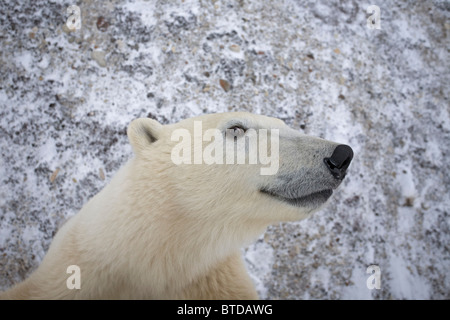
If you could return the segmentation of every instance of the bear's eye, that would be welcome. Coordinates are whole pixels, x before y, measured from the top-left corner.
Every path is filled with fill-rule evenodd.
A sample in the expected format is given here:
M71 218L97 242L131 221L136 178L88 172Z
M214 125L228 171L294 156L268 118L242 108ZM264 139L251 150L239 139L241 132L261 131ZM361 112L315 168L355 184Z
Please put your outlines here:
M240 137L244 135L246 131L246 129L239 125L234 125L226 130L228 134L235 137L235 138Z

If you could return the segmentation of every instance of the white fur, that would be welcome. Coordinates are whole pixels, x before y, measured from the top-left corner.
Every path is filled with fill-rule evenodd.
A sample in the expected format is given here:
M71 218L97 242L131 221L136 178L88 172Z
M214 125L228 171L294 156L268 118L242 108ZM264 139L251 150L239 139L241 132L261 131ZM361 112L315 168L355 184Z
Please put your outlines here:
M327 153L334 144L299 134L277 119L245 113L227 113L203 116L164 126L151 119L136 119L129 127L128 134L136 156L120 169L110 183L88 203L58 231L40 267L26 280L0 296L2 298L25 299L33 298L56 299L122 298L127 299L253 299L257 297L254 287L246 272L240 253L240 248L249 243L261 234L269 224L281 221L299 220L308 216L314 210L295 207L263 195L258 190L259 186L270 184L275 177L259 175L260 165L174 165L170 159L171 150L176 143L170 140L171 132L179 127L192 130L193 120L202 120L203 130L210 128L221 128L231 120L240 119L255 128L276 128L280 130L280 171L284 173L308 166L319 166L306 158L302 163L302 150L292 150L291 144L300 141L312 146L322 143ZM67 289L66 282L68 276L66 270L69 265L78 265L81 271L81 289Z

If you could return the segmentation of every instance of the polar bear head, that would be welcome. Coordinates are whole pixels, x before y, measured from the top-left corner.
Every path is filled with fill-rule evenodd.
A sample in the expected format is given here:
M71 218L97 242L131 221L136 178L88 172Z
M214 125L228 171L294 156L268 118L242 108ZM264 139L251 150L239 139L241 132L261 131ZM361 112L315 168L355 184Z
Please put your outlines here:
M136 156L135 175L140 181L137 191L142 193L142 197L153 198L153 206L162 206L167 210L197 219L208 219L233 221L237 223L251 223L260 222L269 224L284 221L299 220L306 217L323 206L342 181L353 156L352 149L348 146L305 135L289 127L279 119L242 112L230 113L210 114L184 120L175 124L163 125L152 119L136 119L129 126L128 135Z

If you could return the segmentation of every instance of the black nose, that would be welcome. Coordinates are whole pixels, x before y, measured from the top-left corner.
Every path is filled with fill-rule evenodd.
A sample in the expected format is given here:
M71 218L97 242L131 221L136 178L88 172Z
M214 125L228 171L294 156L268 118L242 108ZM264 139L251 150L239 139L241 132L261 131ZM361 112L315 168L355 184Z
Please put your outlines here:
M332 174L335 178L341 180L345 178L346 171L350 164L352 160L353 156L353 151L350 146L344 145L338 145L333 152L330 158L324 158L324 162Z

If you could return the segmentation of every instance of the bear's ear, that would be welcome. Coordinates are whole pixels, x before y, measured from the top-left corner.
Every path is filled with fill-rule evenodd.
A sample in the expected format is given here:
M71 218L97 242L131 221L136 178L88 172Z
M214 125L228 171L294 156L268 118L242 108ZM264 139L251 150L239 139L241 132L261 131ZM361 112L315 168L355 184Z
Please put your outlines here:
M132 121L129 126L127 130L127 134L131 144L135 152L139 154L143 150L149 147L149 146L160 138L161 133L163 126L155 120L147 118L140 118Z

